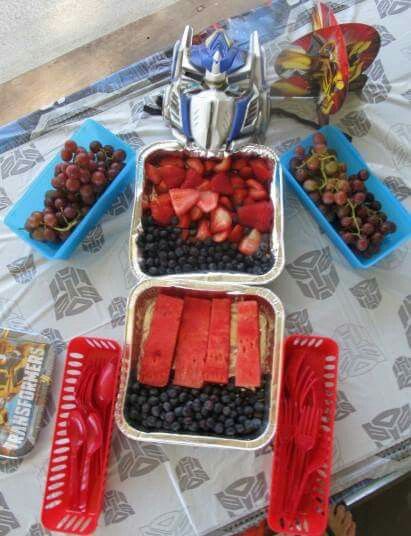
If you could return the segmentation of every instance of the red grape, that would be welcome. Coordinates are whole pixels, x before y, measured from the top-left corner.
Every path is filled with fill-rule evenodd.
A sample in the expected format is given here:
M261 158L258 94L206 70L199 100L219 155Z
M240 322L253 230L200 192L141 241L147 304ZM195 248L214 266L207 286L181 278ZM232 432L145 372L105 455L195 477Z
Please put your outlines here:
M105 172L106 168L106 163L101 161L97 163L97 170Z
M370 223L366 222L366 224L365 222L361 228L361 231L364 235L369 236L373 234L375 230L375 227Z
M339 206L337 209L336 213L338 218L340 218L340 219L346 216L349 216L351 212L351 208L347 205L343 206Z
M90 159L87 153L82 152L78 154L75 159L76 164L83 167L88 167Z
M91 152L96 153L102 148L102 145L99 141L95 140L96 141L92 141L89 146Z
M382 233L378 232L375 232L371 237L370 239L372 244L380 244L382 241L384 237Z
M96 170L98 169L98 165L97 162L93 161L90 161L89 164L89 169L91 172Z
M378 201L374 201L370 203L370 208L373 210L379 211L381 208L381 203ZM386 216L385 213L384 216Z
M43 233L44 239L53 243L58 241L58 236L56 231L50 228L45 228Z
M353 191L358 192L362 192L365 190L365 186L363 182L363 181L357 179L353 181L352 180L352 185Z
M81 185L81 183L79 179L75 178L68 178L66 182L66 187L69 192L76 192L80 189Z
M342 218L341 219L340 223L343 228L347 228L352 226L354 222L353 223L353 218L346 216Z
M70 165L69 165L66 171L66 175L70 178L77 179L80 177L80 169L76 164L72 164Z
M327 175L331 176L336 174L338 170L338 167L337 162L333 161L332 161L325 163L325 171Z
M356 244L357 249L362 252L363 252L368 248L369 244L368 238L360 236L357 241Z
M106 155L111 157L113 155L114 149L111 145L106 145L103 147L103 151L107 154Z
M89 196L93 195L93 189L91 185L90 184L86 184L86 185L81 186L80 191L81 196Z
M82 146L78 146L76 152L77 155L81 153L87 153L87 150Z
M325 136L322 133L318 132L313 135L313 143L316 144L325 144L326 142Z
M67 230L69 231L61 231L58 233L59 235L60 240L63 242L70 236L71 232L71 230Z
M320 165L320 160L316 157L311 157L307 162L306 164L308 169L311 171L315 171L319 169Z
M98 151L96 154L97 160L100 161L105 161L106 157L106 155L104 151Z
M338 182L338 188L342 191L348 193L350 192L351 188L350 184L347 180L343 179L340 179Z
M357 175L358 179L362 181L366 181L369 177L369 173L368 170L364 169L363 169L359 171Z
M334 203L335 199L335 195L331 192L325 192L322 196L322 202L326 205L330 205Z
M67 204L67 201L63 198L57 198L54 203L55 208L59 210L63 209Z
M339 162L338 165L339 171L345 173L346 173L347 169L347 167L346 163L342 162Z
M72 158L72 152L67 150L63 149L60 154L61 154L61 157L64 161L69 162Z
M100 171L96 171L92 174L91 179L92 183L95 185L99 186L103 186L108 182L104 173Z
M64 210L63 212L65 217L69 220L73 220L77 215L77 210L71 206L67 206Z
M354 234L349 232L343 232L342 235L341 235L345 243L350 244L348 245L353 244L356 242L356 238Z
M51 181L51 185L55 188L57 189L61 189L65 187L65 181L58 177L54 177Z
M62 163L59 163L55 166L54 171L55 176L56 176L62 171L61 168Z
M89 206L83 206L81 209L81 213L83 216L87 214L89 212L90 208Z
M85 169L81 168L83 169L80 169L80 176L79 178L82 184L86 184L90 182L91 176L89 170Z
M110 169L107 173L109 180L113 180L118 174L119 172L115 170Z
M365 200L365 196L364 192L358 192L354 194L352 200L353 198L354 203L358 204L362 204Z
M71 152L71 153L75 153L75 152L77 149L77 144L75 141L71 140L67 140L64 144L64 149Z
M303 183L308 177L307 171L304 168L300 168L296 170L295 176L298 182ZM109 173L111 171L116 171L116 173L117 175L119 170L114 169L113 167L115 164L114 162L110 167Z
M43 242L45 240L43 227L42 229L40 226L32 231L32 235L31 235L33 239Z
M319 191L313 191L315 192L311 192L308 194L312 201L317 204L318 203L319 203L321 199L321 195Z
M295 154L300 157L304 157L305 155L305 151L303 146L299 145L298 144L295 148ZM115 159L114 156L113 154L113 159Z
M95 197L94 192L92 195L88 196L82 196L82 200L85 205L93 205L95 201Z
M323 154L327 151L327 147L326 145L321 143L316 143L318 144L314 144L314 152L318 154Z
M67 168L70 164L67 162L63 162L60 164L60 168L61 172L65 173L67 169Z
M93 191L97 194L101 193L105 188L105 185L98 185L94 184L93 187Z
M124 164L119 162L112 162L109 168L111 170L119 171L118 172L122 170L124 166ZM297 173L301 171L303 171L307 176L307 171L302 168L297 169Z
M57 218L55 214L50 213L46 213L44 217L44 222L46 226L51 227L56 227L58 224Z
M342 206L346 204L347 202L347 195L344 191L340 191L336 193L335 192L334 197L335 203L340 206Z
M318 190L318 185L316 181L312 179L308 179L304 181L303 186L304 190L308 192L312 192Z
M112 153L112 157L113 161L117 162L121 162L125 160L126 156L125 150L119 149L117 150L116 150Z

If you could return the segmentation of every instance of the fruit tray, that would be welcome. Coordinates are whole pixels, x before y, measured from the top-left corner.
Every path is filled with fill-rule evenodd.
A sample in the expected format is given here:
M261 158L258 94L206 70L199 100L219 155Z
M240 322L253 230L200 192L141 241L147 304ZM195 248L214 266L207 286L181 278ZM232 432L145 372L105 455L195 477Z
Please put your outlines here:
M274 432L278 406L279 386L282 370L282 346L284 323L284 311L280 300L269 289L229 283L222 285L198 281L159 279L144 280L131 291L127 304L125 353L122 362L120 385L115 414L117 425L126 436L136 440L185 445L235 448L249 450L260 448L270 440ZM237 314L231 311L229 349L227 360L226 378L236 376L236 387L231 380L225 385L210 384L211 379L222 382L221 368L208 368L209 379L202 388L192 368L188 370L193 362L200 358L179 345L181 340L191 347L195 346L190 337L190 326L186 325L186 333L181 338L181 326L173 368L164 373L164 366L147 367L143 357L149 346L147 342L152 332L156 312L155 308L159 295L171 296L178 301L191 302L220 301L229 298ZM226 414L234 420L236 413L224 409L224 404L234 403L239 404L249 396L253 407L243 410L251 417L244 425L259 425L252 434L245 434L240 422L223 423L224 430L219 423L205 423L212 428L199 428L192 421L188 428L174 424L166 429L162 428L160 421L162 409L178 412L177 403L170 399L177 398L191 404L194 412L204 411L205 418L211 415L203 404L219 404L219 417ZM238 336L234 334L233 321L239 328L240 307L237 303L247 304L247 300L257 304L259 326L260 356L257 370L262 372L257 384L248 372L250 354L239 353ZM169 341L168 335L179 304L170 303L168 319L159 319L157 329L162 340L150 348L151 356L164 358L164 349ZM211 344L218 355L221 345L219 327L222 323L220 310L214 320L216 337ZM248 382L256 387L261 378L261 386L255 390L238 388L239 382ZM153 422L143 421L143 411L151 412ZM251 420L253 408L260 413L260 421ZM165 322L169 328L166 335L161 333L161 327ZM241 305L241 314L247 314L248 306ZM141 385L142 374L150 386ZM204 314L195 306L200 321ZM165 415L165 419L176 419L173 415ZM188 310L186 318L190 319L193 315ZM211 311L210 331L213 321L213 312ZM201 418L197 412L194 416L199 422ZM185 322L183 310L181 325ZM147 404L159 407L143 407ZM242 369L241 381L238 371ZM169 374L172 379L166 384ZM166 366L171 367L171 360Z
M79 337L71 340L68 346L60 396L56 417L54 434L51 449L42 509L42 523L48 530L74 534L89 534L95 531L102 506L113 424L113 417L121 359L122 350L117 342L109 339L85 337Z
M337 392L338 366L338 345L331 339L319 336L292 335L285 340L284 372L279 412L279 421L274 442L274 450L271 491L268 512L268 522L272 530L289 534L319 536L326 530L332 463L334 426Z
M369 258L363 258L351 250L332 225L328 221L295 178L289 169L290 162L294 155L294 147L281 156L280 160L287 181L294 190L302 203L308 209L329 238L354 268L367 268L377 263L406 241L411 238L411 216L400 202L382 182L381 180L371 173L366 183L367 190L371 192L380 203L389 220L393 221L397 227L395 232L384 237L380 251ZM318 130L325 135L329 147L337 152L338 158L347 164L347 175L353 174L362 169L368 169L366 163L359 153L338 128L328 125ZM313 144L313 134L298 144L307 149Z
M86 215L75 228L71 235L62 243L41 242L31 238L28 232L24 228L26 220L33 210L42 210L45 193L50 190L55 166L61 161L60 152L51 160L33 181L22 196L13 206L5 218L5 223L12 231L47 258L54 259L68 259L78 245L88 233L98 222L127 184L132 182L135 176L135 153L130 146L94 120L87 119L71 138L79 145L88 146L91 141L97 139L103 144L111 145L118 149L123 149L126 154L125 166L98 199Z
M269 241L268 248L273 259L271 267L258 274L247 273L244 269L225 271L221 271L217 268L198 271L189 271L160 276L169 279L180 279L233 282L264 284L269 282L278 277L284 266L282 172L275 153L267 147L260 145L248 145L235 152L224 153L224 157L249 158L255 157L265 159L271 163L273 179L269 187L267 203L271 199L274 209L273 223L267 237ZM142 268L142 251L139 243L143 236L143 226L142 222L144 197L147 193L147 187L151 184L146 175L146 163L162 156L184 155L184 157L193 159L204 158L209 155L199 150L185 147L182 143L175 141L155 142L141 151L137 165L137 175L141 180L136 181L136 190L129 244L130 262L135 273L141 277L160 277L149 273ZM257 186L258 181L251 180ZM231 244L226 239L224 243Z

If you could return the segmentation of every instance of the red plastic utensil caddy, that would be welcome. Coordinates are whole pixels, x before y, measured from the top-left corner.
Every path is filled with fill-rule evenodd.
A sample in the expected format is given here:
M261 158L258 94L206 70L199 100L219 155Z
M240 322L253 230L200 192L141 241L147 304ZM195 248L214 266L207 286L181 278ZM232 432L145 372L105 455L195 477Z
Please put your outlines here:
M284 373L280 400L279 419L274 442L274 451L271 489L267 521L272 530L289 534L298 535L315 536L323 534L326 529L332 465L334 423L337 393L338 359L338 346L332 339L317 336L294 335L287 338L285 345L284 368ZM305 492L301 496L298 506L294 511L287 511L282 505L290 476L282 441L286 433L284 422L281 418L285 408L285 388L288 366L293 362L303 361L308 365L319 379L316 389L316 403L320 410L320 417L317 440L312 458L317 458L317 467L306 479L304 487Z
M107 466L113 425L113 416L117 390L122 350L119 344L114 340L90 337L78 337L71 340L68 346L60 396L56 417L54 434L52 443L41 516L42 524L49 530L75 534L91 534L96 528L103 500ZM82 382L82 377L90 372L91 368L101 372L105 366L112 361L115 374L109 389L106 393L110 398L101 420L102 428L102 441L98 461L100 470L90 473L90 491L86 508L82 511L72 507L72 483L70 479L72 458L68 428L71 414L83 409L78 400L78 389Z

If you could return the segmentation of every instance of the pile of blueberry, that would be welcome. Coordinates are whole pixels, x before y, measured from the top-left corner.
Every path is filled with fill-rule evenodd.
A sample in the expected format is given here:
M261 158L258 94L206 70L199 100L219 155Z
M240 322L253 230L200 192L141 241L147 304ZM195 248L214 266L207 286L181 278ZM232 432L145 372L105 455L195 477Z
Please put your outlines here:
M136 381L129 384L126 400L125 411L125 416L130 425L140 430L207 435L224 436L236 438L246 438L259 436L264 426L266 410L265 401L264 382L259 389L254 390L235 387L232 378L227 385L213 385L207 384L199 389L193 389L171 385L160 388L156 388L144 385Z
M142 222L144 231L138 238L138 243L141 253L141 267L144 272L152 276L204 271L243 272L257 275L267 273L275 263L270 250L268 235L267 240L262 242L257 252L251 256L245 255L239 252L236 245L229 242L217 243L210 238L204 241L194 241L197 230L196 222L191 223L189 232L193 240L184 240L181 236L181 228L175 226L178 220L172 222L171 226L162 226L155 224L151 216L145 216Z

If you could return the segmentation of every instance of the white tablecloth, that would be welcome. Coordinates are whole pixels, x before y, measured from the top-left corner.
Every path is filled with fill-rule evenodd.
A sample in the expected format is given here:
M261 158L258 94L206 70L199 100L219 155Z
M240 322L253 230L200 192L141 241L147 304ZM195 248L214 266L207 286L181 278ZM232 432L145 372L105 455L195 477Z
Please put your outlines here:
M286 306L286 331L325 334L338 340L341 352L334 460L334 491L352 482L349 468L356 468L356 478L366 476L371 467L374 474L409 465L409 442L411 426L411 261L410 244L403 246L374 268L364 271L352 270L287 187L285 207L286 269L272 287ZM50 336L58 353L55 379L40 440L26 461L0 461L0 536L39 535L47 533L38 523L66 341L79 334L92 334L123 340L125 303L130 290L136 283L128 262L128 236L134 187L129 186L68 262L49 262L34 252L0 223L0 324L32 329ZM234 533L236 528L222 528L252 514L266 504L270 478L271 448L253 453L162 446L132 442L115 430L99 533L153 536L183 536ZM165 84L171 55L160 53L45 110L37 112L0 131L0 217L19 196L87 115L123 137L135 148L172 135L160 118L147 115L142 107ZM369 73L370 79L361 99L353 95L332 121L354 137L353 141L375 172L410 209L411 203L411 113L410 109L411 35L409 28L409 2L386 0L336 3L339 22L359 21L378 26L384 46ZM243 38L249 29L259 28L265 41L269 66L283 44L308 31L307 2L292 8L283 0L225 23L232 36ZM280 152L310 132L293 121L272 117L266 143ZM311 111L299 102L290 106L301 115Z

